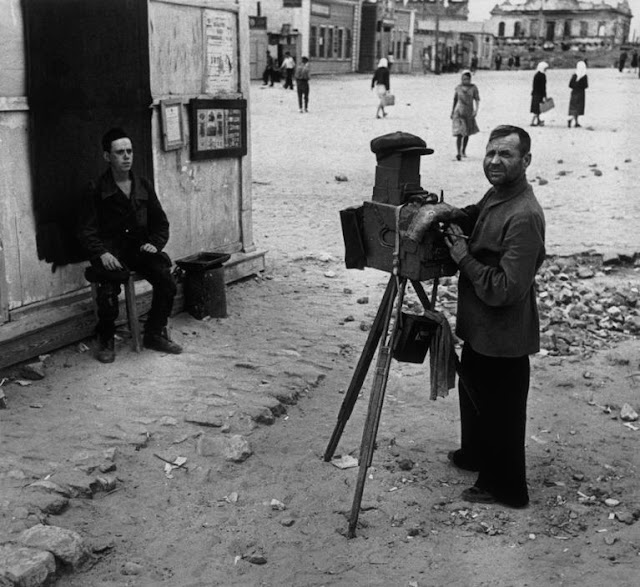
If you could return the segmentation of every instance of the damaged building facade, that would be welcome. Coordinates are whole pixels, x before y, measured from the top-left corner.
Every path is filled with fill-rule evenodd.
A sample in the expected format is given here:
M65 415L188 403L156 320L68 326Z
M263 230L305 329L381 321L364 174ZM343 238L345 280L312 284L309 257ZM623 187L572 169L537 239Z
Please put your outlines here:
M579 0L527 0L518 4L507 0L492 9L489 30L496 38L496 42L499 47L516 49L520 48L527 49L590 51L616 48L628 41L632 12L626 0L611 5L604 2L591 2Z

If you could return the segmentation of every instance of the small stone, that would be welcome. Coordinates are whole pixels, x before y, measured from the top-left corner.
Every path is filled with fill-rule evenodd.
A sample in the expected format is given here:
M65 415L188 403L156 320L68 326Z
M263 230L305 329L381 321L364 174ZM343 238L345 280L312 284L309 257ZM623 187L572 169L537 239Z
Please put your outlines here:
M336 174L335 176L335 180L339 182L345 182L349 181L347 176L343 174Z
M612 498L606 498L604 502L606 506L613 507L618 506L620 503L620 501L616 499Z
M582 279L586 279L594 277L595 273L594 272L591 268L580 268L577 273L577 276Z
M129 561L125 562L121 570L121 574L129 576L134 575L140 575L144 569L142 565L138 563Z
M592 171L594 175L595 176L599 177L603 175L603 172L600 170L596 168L595 167Z
M254 552L243 556L242 558L248 562L252 564L259 565L267 564L267 560L265 556L259 553Z
M336 273L333 271L328 271L324 273L324 276L328 278L334 278L336 277Z
M635 519L632 513L628 511L624 510L615 512L615 516L617 520L628 525L634 524Z
M541 185L545 185L549 183L546 179L538 177L538 184Z
M295 521L293 518L284 518L280 520L280 524L285 527L290 527L294 525Z
M20 370L20 375L24 378L32 381L41 380L45 378L45 370L44 363L41 361L33 363L27 364L22 366Z
M89 553L87 548L80 534L71 530L54 526L47 526L39 524L32 527L20 534L19 540L22 545L49 551L64 562L74 567L76 567L85 560Z
M37 586L45 584L56 571L55 557L50 552L8 543L0 545L0 585L9 587L16 586Z
M399 461L398 460L398 465L401 470L407 471L412 470L415 464L411 459L404 458Z
M617 540L617 538L609 535L604 537L604 542L608 545L613 545Z
M368 304L369 302L369 298L366 296L360 298L358 298L357 301L358 304Z
M286 509L286 505L282 502L274 498L274 499L271 500L270 505L271 509L274 510L279 511L283 511Z
M630 404L626 403L621 407L620 418L624 421L630 422L637 421L639 417L637 412L633 408Z

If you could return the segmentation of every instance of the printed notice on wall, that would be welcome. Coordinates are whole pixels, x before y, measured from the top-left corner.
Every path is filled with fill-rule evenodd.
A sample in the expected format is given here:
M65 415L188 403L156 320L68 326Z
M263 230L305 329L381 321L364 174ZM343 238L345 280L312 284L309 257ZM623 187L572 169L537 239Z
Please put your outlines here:
M218 10L208 9L204 11L204 31L206 47L206 68L204 84L204 94L215 94L221 92L236 92L238 88L237 43L237 14Z

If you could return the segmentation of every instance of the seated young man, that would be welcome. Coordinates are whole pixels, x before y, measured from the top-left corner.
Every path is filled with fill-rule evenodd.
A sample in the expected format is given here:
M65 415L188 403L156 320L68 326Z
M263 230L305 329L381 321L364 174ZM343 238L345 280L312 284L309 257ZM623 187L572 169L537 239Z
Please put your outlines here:
M153 286L152 303L145 327L143 342L145 347L162 352L180 354L183 348L169 339L166 328L176 292L176 287L171 271L171 260L163 250L169 238L169 223L151 183L132 172L133 148L131 139L123 129L115 128L108 131L102 139L103 156L109 167L97 181L91 184L80 205L78 236L89 257L91 278L97 285L98 323L96 329L98 340L97 359L105 364L115 360L114 333L119 306L118 299L122 282L126 280L129 271L137 271Z

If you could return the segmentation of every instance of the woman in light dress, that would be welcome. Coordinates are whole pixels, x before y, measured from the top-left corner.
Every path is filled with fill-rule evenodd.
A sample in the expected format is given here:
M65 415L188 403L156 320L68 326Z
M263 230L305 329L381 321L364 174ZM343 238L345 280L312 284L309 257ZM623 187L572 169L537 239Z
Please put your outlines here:
M461 82L455 89L451 115L452 123L452 133L456 138L457 153L456 157L459 162L462 157L466 157L466 150L468 143L469 137L479 131L476 121L476 117L478 112L480 99L478 89L475 85L471 83L471 73L468 69L462 73Z

